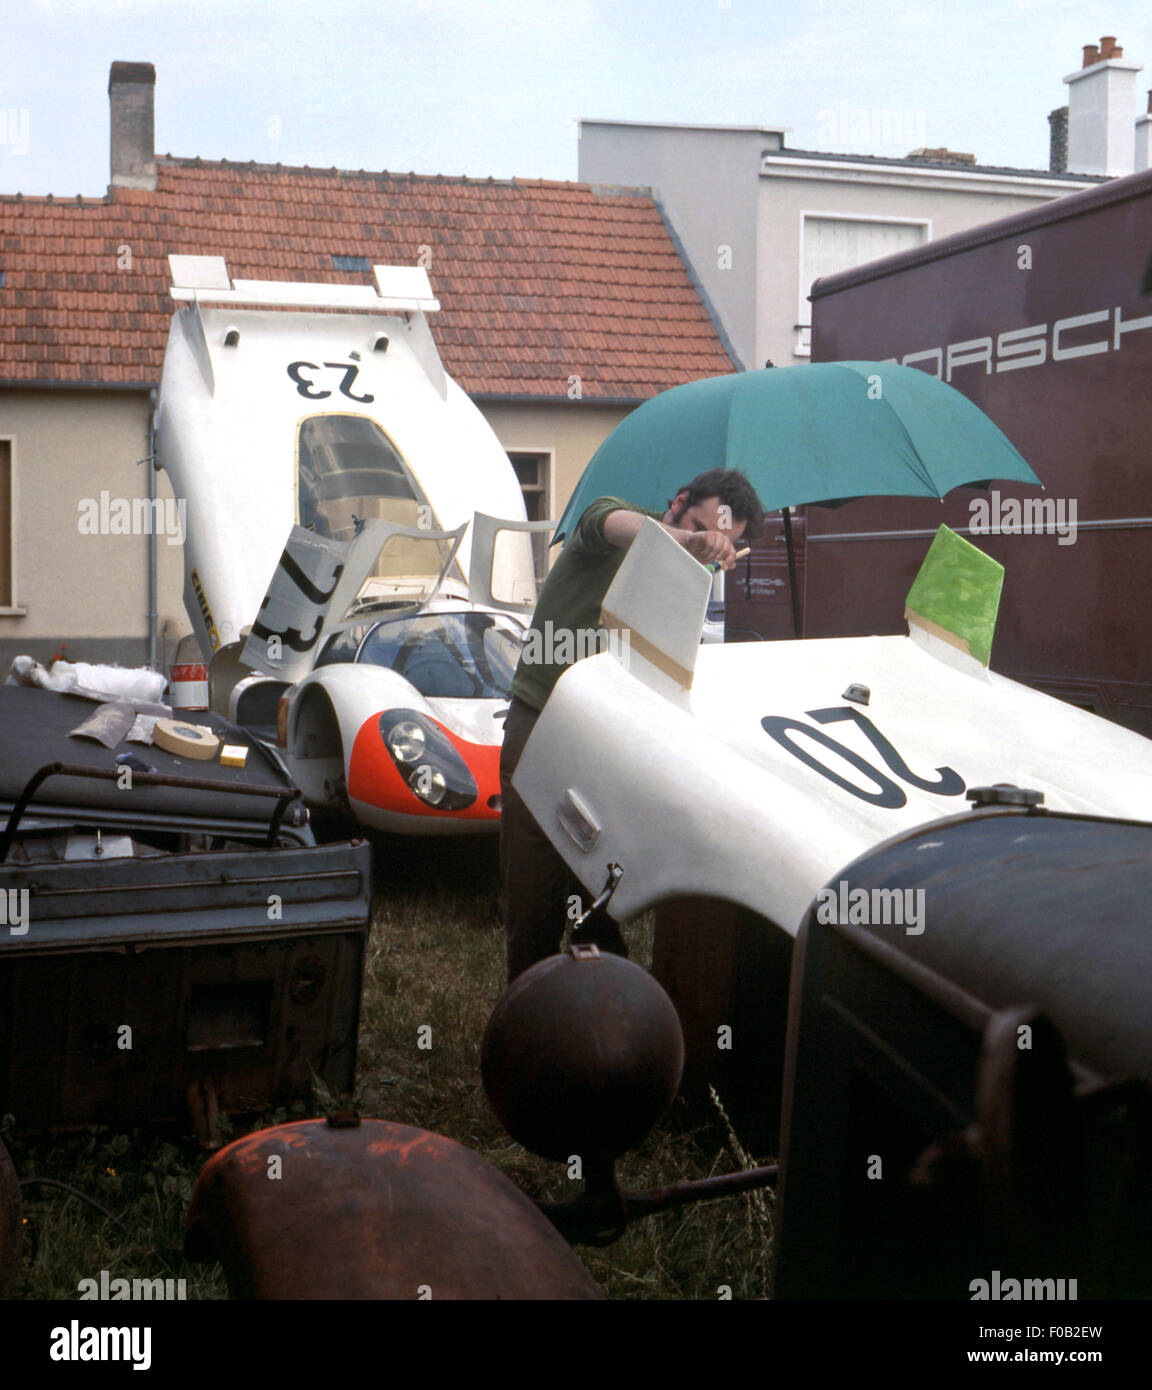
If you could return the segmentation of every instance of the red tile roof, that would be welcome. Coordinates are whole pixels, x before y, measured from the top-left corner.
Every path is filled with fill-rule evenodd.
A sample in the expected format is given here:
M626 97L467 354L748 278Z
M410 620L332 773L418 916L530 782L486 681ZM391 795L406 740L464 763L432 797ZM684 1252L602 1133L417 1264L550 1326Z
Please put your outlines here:
M638 193L601 193L586 185L540 181L504 181L328 171L185 160L158 158L156 191L115 189L106 200L0 197L0 382L156 384L174 303L169 296L168 253L223 255L233 277L369 284L371 273L335 271L332 255L365 257L373 264L415 264L422 253L442 309L429 320L447 370L469 394L570 399L570 378L579 377L582 399L643 399L678 383L735 369L651 198Z

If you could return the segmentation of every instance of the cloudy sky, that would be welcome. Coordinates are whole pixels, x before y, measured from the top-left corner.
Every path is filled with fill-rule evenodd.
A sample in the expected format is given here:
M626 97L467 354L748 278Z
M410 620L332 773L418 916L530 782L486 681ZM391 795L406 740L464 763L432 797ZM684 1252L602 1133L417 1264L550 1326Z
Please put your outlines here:
M1148 66L1141 89L1152 86L1152 7L1147 0L893 0L875 6L852 0L326 0L6 0L0 34L0 193L103 195L108 182L108 69L112 60L151 61L157 68L156 149L184 156L475 176L576 178L578 117L788 127L791 147L898 156L924 144L975 153L983 164L1047 168L1049 111L1067 101L1063 77L1080 66L1082 45L1115 34L1128 57Z

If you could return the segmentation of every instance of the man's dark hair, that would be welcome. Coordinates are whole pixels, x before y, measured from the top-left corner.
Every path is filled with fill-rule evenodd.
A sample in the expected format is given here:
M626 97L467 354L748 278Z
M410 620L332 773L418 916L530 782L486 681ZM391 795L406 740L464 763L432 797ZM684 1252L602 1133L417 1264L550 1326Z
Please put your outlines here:
M742 539L748 541L756 539L762 530L764 521L764 509L755 491L746 476L738 470L726 469L713 469L700 474L691 481L677 489L677 495L685 491L688 495L685 506L690 507L710 497L715 497L730 507L733 519L746 522Z

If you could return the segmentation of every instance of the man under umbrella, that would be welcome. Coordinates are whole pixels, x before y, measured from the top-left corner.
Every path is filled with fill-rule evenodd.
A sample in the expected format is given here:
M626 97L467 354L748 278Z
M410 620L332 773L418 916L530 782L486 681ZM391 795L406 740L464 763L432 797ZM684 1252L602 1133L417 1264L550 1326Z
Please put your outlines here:
M588 635L599 630L602 601L645 517L657 520L697 561L727 570L734 564L736 539L753 539L761 529L764 511L748 479L737 470L710 469L679 489L663 514L647 511L617 497L600 497L584 510L544 583L513 684L500 763L502 798L500 861L503 918L506 932L508 980L558 950L567 921L569 898L580 893L580 885L510 784L523 748L556 681L570 663L589 649ZM609 920L594 928L600 946L627 955L619 930Z

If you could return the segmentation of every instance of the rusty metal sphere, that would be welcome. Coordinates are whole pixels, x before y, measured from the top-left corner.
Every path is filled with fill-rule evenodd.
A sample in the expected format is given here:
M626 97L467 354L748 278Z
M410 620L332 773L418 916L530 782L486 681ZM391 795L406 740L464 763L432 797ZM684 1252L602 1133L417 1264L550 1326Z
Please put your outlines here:
M542 1156L567 1161L570 1157L612 1158L636 1146L675 1097L683 1066L683 1039L678 1016L667 994L645 970L624 958L583 949L547 958L521 974L501 997L487 1026L482 1049L482 1076L488 1099L504 1127L521 1145Z

